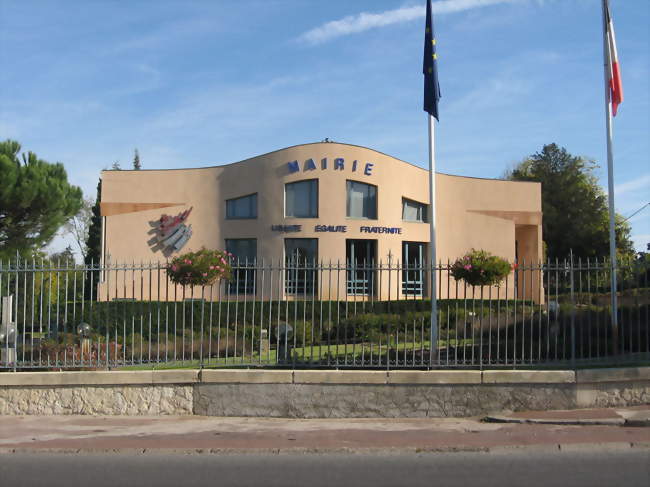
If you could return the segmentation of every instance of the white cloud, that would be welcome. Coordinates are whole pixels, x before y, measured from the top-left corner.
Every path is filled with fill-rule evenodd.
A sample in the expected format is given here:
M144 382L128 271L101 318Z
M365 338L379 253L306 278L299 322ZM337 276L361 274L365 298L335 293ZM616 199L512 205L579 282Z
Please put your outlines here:
M468 114L473 113L479 110L486 110L507 105L514 105L520 102L521 98L530 94L534 88L534 82L512 69L508 68L489 79L480 81L474 88L460 97L452 101L447 110L452 113L465 112Z
M425 6L420 5L416 6L403 7L378 13L363 12L323 24L302 34L298 39L311 44L316 44L328 41L335 38L393 24L401 23L424 17L425 13ZM433 12L437 14L453 13L491 5L516 2L520 0L440 0L432 4Z
M616 185L615 186L615 194L620 196L620 195L633 192L637 190L645 189L645 193L650 196L650 172L649 174L645 174L638 177L633 180Z
M150 31L145 33L141 33L113 44L106 48L103 54L110 54L114 55L145 50L154 51L170 44L176 44L186 39L202 35L219 30L220 26L213 18L200 17L202 18L194 18L177 20L173 22L160 25Z

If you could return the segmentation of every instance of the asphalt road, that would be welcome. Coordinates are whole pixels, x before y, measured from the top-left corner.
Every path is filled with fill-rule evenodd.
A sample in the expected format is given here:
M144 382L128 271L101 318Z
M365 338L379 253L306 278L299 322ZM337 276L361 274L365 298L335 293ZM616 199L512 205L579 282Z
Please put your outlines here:
M104 487L151 486L161 487L256 486L305 486L309 487L332 486L379 487L416 486L524 486L528 487L573 486L603 486L648 487L650 483L650 448L637 448L616 450L586 448L573 451L543 451L536 449L526 449L485 453L468 452L376 455L350 454L215 455L211 454L85 454L17 453L0 455L0 485L10 487L66 486Z

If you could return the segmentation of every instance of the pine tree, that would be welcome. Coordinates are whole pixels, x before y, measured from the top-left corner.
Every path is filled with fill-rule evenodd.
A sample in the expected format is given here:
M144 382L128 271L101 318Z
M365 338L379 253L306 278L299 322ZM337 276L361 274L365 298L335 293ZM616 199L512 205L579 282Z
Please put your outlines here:
M141 166L139 154L137 147L134 152L133 167L134 170L141 170L142 167Z
M92 208L92 214L86 242L86 254L84 260L84 264L89 267L93 265L96 269L101 263L102 216L100 208L102 183L100 178L97 187L97 196L96 201ZM95 270L91 271L86 271L85 288L85 296L91 298L97 295L98 291L97 285L100 277L99 271Z
M0 143L0 256L14 257L17 251L24 255L33 255L49 243L62 225L78 212L82 204L82 192L80 188L69 184L64 166L60 163L50 163L38 158L33 152L21 153L21 145L17 141L7 140Z
M97 187L97 196L96 201L92 208L92 213L91 220L88 232L88 237L86 243L86 249L85 264L90 266L91 262L97 265L100 263L101 255L101 243L102 223L100 206L101 200L101 193L102 183L100 178Z

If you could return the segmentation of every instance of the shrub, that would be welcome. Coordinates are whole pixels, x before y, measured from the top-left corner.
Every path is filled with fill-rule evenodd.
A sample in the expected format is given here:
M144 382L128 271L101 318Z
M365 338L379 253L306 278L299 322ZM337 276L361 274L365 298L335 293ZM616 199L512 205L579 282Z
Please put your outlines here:
M231 274L231 266L229 260L232 255L225 252L214 250L201 249L200 251L186 253L173 259L168 265L166 270L170 280L176 284L201 286L211 284L220 279L229 279Z
M483 250L478 250L472 249L471 251L454 262L451 268L451 274L457 280L463 280L468 284L472 286L498 285L510 272L513 267L504 259L493 255Z

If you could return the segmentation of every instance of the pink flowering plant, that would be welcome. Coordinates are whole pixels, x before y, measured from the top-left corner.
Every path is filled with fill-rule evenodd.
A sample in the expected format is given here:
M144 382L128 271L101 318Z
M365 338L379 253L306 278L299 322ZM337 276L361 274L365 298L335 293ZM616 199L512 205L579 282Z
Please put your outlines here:
M513 268L508 261L500 257L495 256L483 250L478 250L472 249L472 250L454 262L451 267L451 274L457 280L464 280L468 285L475 286L490 286L494 285L498 286L503 279L508 275Z
M231 267L230 260L233 255L227 252L215 250L209 250L204 248L198 251L186 253L175 258L166 266L167 274L172 282L182 285L192 285L196 286L209 285L220 279L229 279L231 275Z

